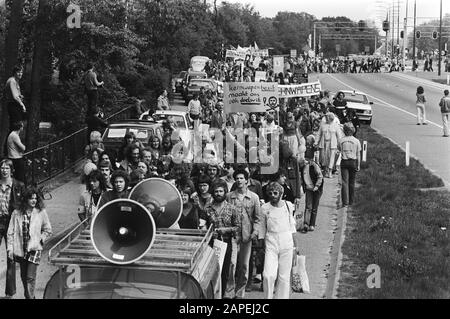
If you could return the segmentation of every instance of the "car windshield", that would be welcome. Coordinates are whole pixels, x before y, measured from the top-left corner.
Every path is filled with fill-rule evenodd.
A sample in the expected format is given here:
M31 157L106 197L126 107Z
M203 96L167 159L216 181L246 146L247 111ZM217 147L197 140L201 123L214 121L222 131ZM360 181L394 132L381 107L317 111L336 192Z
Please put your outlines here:
M207 90L208 89L214 89L213 84L209 81L192 81L189 83L189 87L203 87Z
M106 139L107 140L122 140L126 134L131 132L135 135L137 139L146 143L149 139L154 133L154 129L152 128L128 128L117 127L113 128L108 128L105 133ZM104 140L105 142L105 137Z
M169 118L171 118L176 125L177 128L186 129L185 120L184 122L184 117L180 115L174 115L158 114L154 114L153 117L156 121L161 123L165 120Z
M365 104L369 104L369 102L366 95L360 94L345 93L345 99L347 102L360 103Z

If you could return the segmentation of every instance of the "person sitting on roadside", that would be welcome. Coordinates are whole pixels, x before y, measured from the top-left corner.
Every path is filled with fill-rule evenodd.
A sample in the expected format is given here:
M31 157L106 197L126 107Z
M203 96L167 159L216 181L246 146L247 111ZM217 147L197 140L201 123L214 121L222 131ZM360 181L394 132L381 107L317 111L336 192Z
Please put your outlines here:
M114 189L107 191L103 193L99 201L97 209L99 210L102 207L107 203L116 199L127 199L129 195L129 191L128 189L130 181L129 175L125 171L121 170L116 170L111 177L111 182Z

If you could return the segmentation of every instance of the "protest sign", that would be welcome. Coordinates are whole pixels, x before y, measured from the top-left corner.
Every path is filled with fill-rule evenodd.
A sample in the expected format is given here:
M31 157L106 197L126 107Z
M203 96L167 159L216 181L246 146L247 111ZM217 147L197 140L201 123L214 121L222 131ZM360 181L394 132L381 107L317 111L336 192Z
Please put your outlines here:
M280 73L284 73L284 56L274 56L273 59L273 70L276 75L277 75Z
M241 59L245 60L247 53L245 51L229 50L227 50L226 53L226 58Z
M224 84L224 109L226 113L247 112L264 112L269 108L278 106L278 100L277 96L278 88L278 84L273 82L269 83L263 82L229 82Z
M264 71L256 71L255 74L255 82L261 82L261 80L264 81L266 81L266 72Z
M295 58L297 57L297 50L296 49L292 49L291 51L290 49L290 57Z
M316 82L299 84L297 85L278 85L278 98L284 98L305 97L315 95L319 95L321 90L321 85L320 80Z

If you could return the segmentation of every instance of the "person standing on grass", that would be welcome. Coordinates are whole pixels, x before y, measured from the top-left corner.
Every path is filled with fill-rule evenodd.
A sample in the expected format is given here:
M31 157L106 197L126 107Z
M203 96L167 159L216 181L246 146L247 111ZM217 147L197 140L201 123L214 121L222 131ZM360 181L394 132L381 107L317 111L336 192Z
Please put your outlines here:
M342 182L341 195L343 208L353 204L354 200L354 193L356 173L360 171L360 162L361 146L360 141L353 136L354 132L354 126L350 123L346 123L343 128L345 136L339 141L338 148L342 154L341 167L341 176Z
M15 173L14 174L15 178L20 181L25 183L25 163L23 157L24 153L26 149L25 145L21 142L20 135L24 128L23 122L14 122L11 128L12 130L7 139L7 150L8 158L13 162L14 168Z
M427 102L424 93L424 88L420 85L417 89L416 95L417 99L416 103L417 111L417 125L427 125L426 117L425 104Z
M7 258L19 263L22 282L24 289L24 294L26 299L35 299L35 286L36 282L37 268L40 262L43 248L45 243L52 235L52 228L39 191L35 187L31 187L24 192L21 202L16 210L12 213L7 236Z
M449 90L445 90L444 92L444 96L441 100L439 104L441 108L442 119L443 123L443 137L449 137L450 135L449 123L450 113L450 103Z

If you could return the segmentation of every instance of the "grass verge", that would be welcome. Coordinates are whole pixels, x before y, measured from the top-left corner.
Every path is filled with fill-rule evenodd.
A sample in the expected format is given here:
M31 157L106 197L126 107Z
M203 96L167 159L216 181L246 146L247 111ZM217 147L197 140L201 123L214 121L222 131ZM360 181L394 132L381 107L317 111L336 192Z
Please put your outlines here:
M405 153L390 141L376 133L373 129L368 127L360 129L358 139L368 141L367 163L363 164L357 176L358 187L356 191L355 205L349 210L345 242L342 249L343 257L338 293L338 298L358 298L362 299L393 298L450 298L450 251L449 232L450 210L450 195L448 191L419 191L423 188L436 188L445 186L442 180L434 176L417 161L412 159L409 168L405 167ZM381 288L368 289L367 278L372 274L367 272L367 267L372 264L379 265L381 273Z

